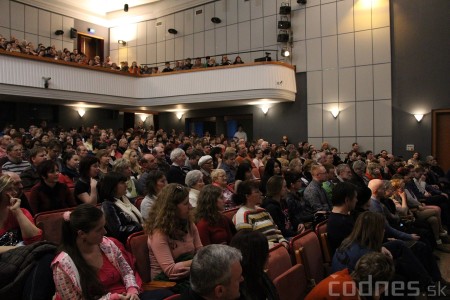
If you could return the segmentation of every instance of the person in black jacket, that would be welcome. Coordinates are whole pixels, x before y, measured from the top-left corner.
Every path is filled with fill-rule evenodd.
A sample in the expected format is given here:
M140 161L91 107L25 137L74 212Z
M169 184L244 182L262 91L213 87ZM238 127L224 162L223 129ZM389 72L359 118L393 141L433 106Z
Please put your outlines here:
M266 209L270 214L272 218L284 237L287 238L292 237L303 231L305 228L302 223L298 224L296 228L293 227L289 217L289 213L284 197L286 196L287 192L286 182L282 176L272 176L267 182L266 189L267 187L267 196L263 203L262 207Z

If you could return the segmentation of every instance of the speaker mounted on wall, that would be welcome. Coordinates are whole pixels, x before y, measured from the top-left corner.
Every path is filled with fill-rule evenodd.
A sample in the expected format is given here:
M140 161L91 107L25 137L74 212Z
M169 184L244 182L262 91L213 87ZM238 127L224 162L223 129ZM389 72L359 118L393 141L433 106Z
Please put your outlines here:
M212 19L211 17L211 22L213 22L215 24L220 24L221 23L221 19L217 17L213 17Z
M291 12L291 5L290 7L289 3L281 3L280 9L279 10L279 14L282 15L289 15Z
M289 32L288 34L287 30L280 30L278 35L277 38L277 42L281 43L285 43L289 42Z
M73 28L71 28L70 33L70 38L73 39L77 38L77 29Z

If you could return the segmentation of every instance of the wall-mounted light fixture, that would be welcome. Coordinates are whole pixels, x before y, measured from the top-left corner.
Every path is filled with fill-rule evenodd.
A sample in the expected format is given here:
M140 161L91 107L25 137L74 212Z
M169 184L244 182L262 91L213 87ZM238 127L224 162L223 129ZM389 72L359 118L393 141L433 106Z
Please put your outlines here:
M290 56L290 52L288 48L287 47L283 47L281 51L281 56L284 57L288 57Z
M147 114L140 114L140 118L142 122L146 122L145 121L147 118L148 117Z
M118 40L118 43L123 46L125 46L127 44L126 41L122 40Z
M179 32L175 29L171 28L167 30L169 31L168 32L171 34L176 34Z
M177 112L176 115L179 120L181 120L182 116L183 118L183 113L181 112Z
M64 33L64 31L62 30L56 30L55 33L55 35L63 35Z
M341 111L337 108L332 108L334 109L330 110L330 112L335 119L337 118L340 112Z
M95 33L95 29L93 28L89 28L87 29L88 33L93 34Z
M261 109L265 116L268 112L269 108L268 106L265 106L261 107Z
M305 5L307 2L307 0L297 0L297 3Z
M86 109L79 108L81 109L77 109L77 111L80 117L82 118L84 116L86 111L84 110Z
M423 114L414 114L414 116L418 123L420 123L424 116Z

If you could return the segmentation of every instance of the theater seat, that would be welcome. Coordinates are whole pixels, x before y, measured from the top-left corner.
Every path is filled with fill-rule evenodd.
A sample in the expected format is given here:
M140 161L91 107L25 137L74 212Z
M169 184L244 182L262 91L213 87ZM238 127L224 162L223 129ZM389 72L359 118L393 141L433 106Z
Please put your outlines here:
M226 217L232 221L233 216L234 216L239 208L238 206L237 208L233 208L222 212L222 214L226 216Z
M36 214L34 218L35 224L39 228L43 231L43 239L60 245L62 235L62 231L63 213L67 211L73 211L75 208L66 208L68 209L63 209L44 212Z
M145 197L140 196L138 197L137 197L134 203L135 207L139 210L140 210L140 207L142 202L144 198Z
M323 259L321 254L322 252L320 245L319 240L315 232L311 230L309 230L292 238L290 242L291 249L295 255L296 262L305 266L305 270L307 278L311 286L315 286L319 282L325 277L325 271Z
M315 231L319 239L322 251L322 255L324 263L332 264L331 263L331 253L328 240L327 233L327 224L328 220L325 220L316 225Z
M267 274L272 281L279 276L288 270L292 267L290 256L288 251L285 247L279 244L270 249L267 267L268 269Z
M175 300L180 298L180 294L176 294L174 295L173 295L164 299L165 300Z
M165 288L169 288L175 286L176 282L151 281L149 252L147 242L147 235L142 231L131 234L128 238L126 248L132 253L135 258L136 262L135 266L136 270L140 275L143 282L142 288L145 290L151 290Z

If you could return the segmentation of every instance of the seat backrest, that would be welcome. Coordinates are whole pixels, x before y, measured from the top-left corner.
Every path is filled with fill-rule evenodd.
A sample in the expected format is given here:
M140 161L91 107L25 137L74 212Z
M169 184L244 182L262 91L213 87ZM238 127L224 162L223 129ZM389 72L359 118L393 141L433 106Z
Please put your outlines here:
M327 234L327 224L328 220L325 220L316 225L315 231L316 233L319 238L322 251L322 253L323 259L325 263L331 263L331 252L329 246Z
M232 221L233 216L234 216L239 208L240 207L235 207L237 208L233 208L222 212L222 214L226 216L226 217Z
M271 248L269 252L268 265L267 264L268 269L267 274L272 281L279 276L288 270L292 267L291 259L288 250L280 244L272 248Z
M170 296L164 299L165 300L171 300L180 299L181 295L180 294L177 294Z
M317 224L315 228L315 233L316 231L317 236L319 236L323 233L326 233L327 231L327 226L328 220L325 220Z
M145 197L140 196L138 197L137 197L134 203L135 207L139 210L140 210L140 207L142 202L144 198Z
M308 287L308 283L305 271L304 266L300 264L297 264L288 270L274 279L273 282L278 292L280 300L300 300L304 299L307 293Z
M136 262L136 267L135 265L137 271L141 277L143 282L146 283L151 281L150 268L150 264L149 251L147 241L148 236L142 231L131 234L128 238L127 243L127 247L132 254L135 258Z
M39 228L43 231L43 239L60 245L62 234L62 228L63 216L64 212L69 211L73 211L75 208L66 208L68 209L63 209L44 212L36 214L34 218L35 224Z
M317 284L323 279L325 274L322 255L320 255L322 252L318 238L314 231L309 230L292 238L290 242L291 244L291 249L296 255L297 263L304 264L307 277L313 284Z

